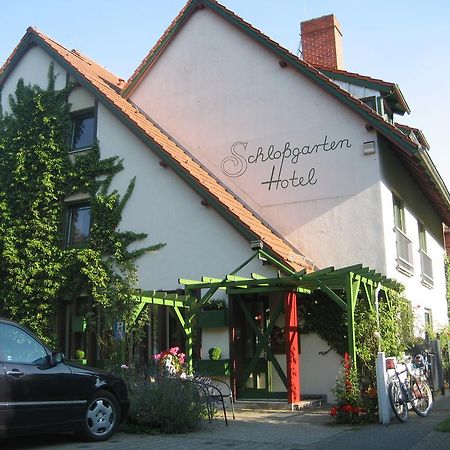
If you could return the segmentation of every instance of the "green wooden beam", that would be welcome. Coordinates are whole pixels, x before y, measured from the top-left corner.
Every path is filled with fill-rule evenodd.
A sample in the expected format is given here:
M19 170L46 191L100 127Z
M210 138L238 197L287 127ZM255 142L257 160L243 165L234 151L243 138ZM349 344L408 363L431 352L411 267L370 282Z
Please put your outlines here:
M189 286L189 287L194 289L196 288L191 286L195 285L194 286L198 285L202 285L206 284L201 281L188 279L180 278L178 280L178 283L185 286Z
M327 295L340 307L344 310L347 310L347 306L346 302L333 291L324 283L326 282L319 281L319 285L321 290Z
M251 273L251 278L256 280L258 279L260 280L267 279L267 277L254 273Z
M132 318L131 319L131 323L133 324L135 323L145 307L146 307L147 303L146 302L143 302L139 303L133 312Z
M264 286L260 287L253 287L246 288L244 292L241 288L237 287L228 289L226 293L230 295L237 294L256 294L254 293L261 294L271 293L282 292L286 292L286 287L273 287Z
M186 323L184 318L182 314L181 313L180 309L176 306L173 308L178 319L186 335L187 335L186 328Z
M366 298L367 301L370 309L373 313L374 308L373 301L373 294L374 290L372 284L369 284L363 281L363 287Z
M334 271L334 268L335 267L332 266L306 274L302 279L303 281L307 281L314 280L319 278L323 278L323 276L329 273Z
M180 294L174 293L170 293L159 291L142 291L140 297L141 301L146 301L150 303L157 300L165 300L169 302L171 301L175 302L177 306L182 307L189 307L189 303L196 298L191 296ZM166 306L174 306L169 304Z
M259 256L271 263L276 267L282 271L288 274L294 274L295 272L294 270L281 262L262 249L258 251L258 256Z
M356 366L356 349L355 326L355 316L354 318L355 307L360 285L360 279L355 279L353 272L349 272L347 278L347 282L345 291L347 296L347 324L348 345L349 353L352 359L352 364Z
M341 268L337 269L333 271L332 275L339 275L343 274L344 275L349 272L355 272L361 269L362 269L363 265L361 264L357 264L355 265L348 266Z

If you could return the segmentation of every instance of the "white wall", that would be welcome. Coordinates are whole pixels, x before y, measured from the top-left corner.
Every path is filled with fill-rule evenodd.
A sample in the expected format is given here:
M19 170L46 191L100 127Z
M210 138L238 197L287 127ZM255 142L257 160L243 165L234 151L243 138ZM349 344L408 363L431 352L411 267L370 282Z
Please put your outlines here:
M331 266L339 267L360 263L405 283L414 304L433 308L433 318L441 323L446 321L443 293L442 236L439 219L427 200L412 181L399 181L408 178L402 165L392 155L393 151L377 138L376 133L367 131L362 120L334 98L289 67L282 69L276 58L259 44L206 8L195 13L187 22L133 93L131 98L138 104L279 232L320 267ZM413 222L419 217L429 229L429 252L434 262L435 287L431 290L421 285L419 269L410 279L395 270L395 243L392 223L392 201L386 199L386 190L401 190L407 205L412 208L407 220ZM417 223L409 227L414 242L416 265L418 269ZM363 144L368 141L374 141L374 154L364 154ZM340 142L338 148L326 152L325 135L328 141ZM280 183L265 184L273 174L275 179L280 174ZM385 160L382 177L380 165L381 151ZM304 177L302 186L294 187L300 176ZM353 94L366 94L359 90Z
M337 376L342 365L341 361L342 359L334 350L330 350L329 345L316 334L301 334L301 341L300 367L301 375L301 391L303 395L326 395L329 403L335 403L335 397L331 391L335 386ZM327 353L321 355L319 352Z
M77 86L72 90L69 98L70 108L71 111L77 111L89 108L93 108L95 104L95 99L93 95L89 93L86 89Z
M218 328L206 328L202 329L202 350L201 359L209 359L209 349L212 347L218 347L222 350L221 359L230 359L229 338L229 327L220 327Z
M98 110L97 136L99 140L102 157L117 156L124 158L124 170L113 179L111 189L117 189L120 194L124 194L131 179L136 175L136 187L124 211L120 229L148 233L149 237L138 246L163 242L167 245L159 251L142 256L138 261L139 285L142 289L175 289L180 287L177 282L179 277L197 279L204 275L219 277L231 272L253 253L248 242L212 208L200 205L202 198L168 168L162 168L159 164L159 159L124 125L101 103ZM14 92L19 78L24 77L25 83L38 84L46 89L48 82L48 68L51 60L43 50L34 46L28 51L5 81L2 92L2 105L6 104L10 93ZM70 97L73 111L94 106L94 97L83 88L76 87ZM273 270L258 261L254 261L241 273L248 274L255 272L265 275L274 274ZM66 81L66 72L55 62L56 88L64 88Z
M389 150L386 143L380 145L382 158L383 182L381 191L382 195L382 212L385 238L384 243L386 255L386 275L398 280L406 286L405 295L411 301L416 319L416 333L420 334L423 330L425 308L431 309L435 331L443 327L448 323L447 312L445 273L443 257L444 253L442 224L440 219L415 182L405 170L400 167L398 161ZM408 276L398 270L397 265L396 239L394 229L393 202L393 192L405 203L406 234L412 242L414 272L412 276ZM434 285L430 288L422 284L419 245L418 221L424 224L426 229L427 253L432 260Z
M102 157L119 155L124 157L124 170L114 177L111 189L116 189L123 195L132 177L136 176L136 184L134 192L124 210L120 229L148 233L149 237L137 246L159 243L167 243L161 250L142 256L137 263L139 271L139 286L144 289L173 289L178 287L177 281L179 277L199 280L203 276L220 277L231 272L252 254L249 243L211 207L205 207L201 205L202 198L197 194L169 168L164 168L159 165L159 159L103 106L99 104L98 117L98 136ZM252 271L263 274L273 273L259 261L253 261L242 273L248 274Z
M379 165L377 148L373 155L363 155L363 142L376 140L375 133L366 131L363 122L335 99L291 68L281 68L276 57L207 9L194 13L132 95L132 99L201 161L218 177L293 244L320 266L342 266L362 262L382 270L385 257L378 243L379 233L371 231L382 225L375 211L381 207L379 195ZM268 184L270 180L278 179L279 174L281 182Z
M31 47L20 60L11 73L7 77L2 86L2 103L4 113L10 113L9 100L9 95L15 93L19 79L23 78L25 84L37 85L44 89L48 87L48 72L51 61L50 57L39 47ZM66 73L63 68L54 62L54 75L56 75L55 85L55 89L62 89L66 83Z

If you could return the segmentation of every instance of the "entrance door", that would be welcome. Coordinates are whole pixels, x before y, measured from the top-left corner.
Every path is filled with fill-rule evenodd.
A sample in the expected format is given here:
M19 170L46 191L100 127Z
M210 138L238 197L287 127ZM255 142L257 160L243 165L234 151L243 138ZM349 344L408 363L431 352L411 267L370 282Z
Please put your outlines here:
M231 300L233 307L233 348L235 393L238 399L254 399L287 398L286 390L278 385L274 390L274 376L279 380L279 375L273 372L280 373L285 378L284 372L275 357L271 347L271 336L276 328L274 324L281 312L281 304L272 305L272 311L268 296L236 296Z

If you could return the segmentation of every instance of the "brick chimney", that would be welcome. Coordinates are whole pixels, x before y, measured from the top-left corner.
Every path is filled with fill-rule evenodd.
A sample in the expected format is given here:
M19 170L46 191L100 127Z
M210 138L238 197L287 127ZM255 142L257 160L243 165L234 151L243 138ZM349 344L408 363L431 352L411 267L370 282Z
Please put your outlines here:
M344 69L343 61L342 36L340 25L334 15L328 15L302 22L301 23L301 36L303 60L308 63L314 66L318 66L333 69Z

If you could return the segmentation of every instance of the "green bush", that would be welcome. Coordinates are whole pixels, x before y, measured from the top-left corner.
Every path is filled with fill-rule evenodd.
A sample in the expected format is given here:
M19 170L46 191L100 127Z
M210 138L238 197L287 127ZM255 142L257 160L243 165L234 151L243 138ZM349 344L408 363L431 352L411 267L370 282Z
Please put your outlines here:
M213 347L209 349L208 353L211 360L220 360L221 358L221 349L218 347Z
M136 379L128 379L128 388L131 405L128 418L128 422L134 430L138 429L148 432L156 430L166 434L179 433L184 433L200 429L202 419L205 415L205 404L201 403L196 386L188 381L177 378L163 378L156 380L141 376Z

